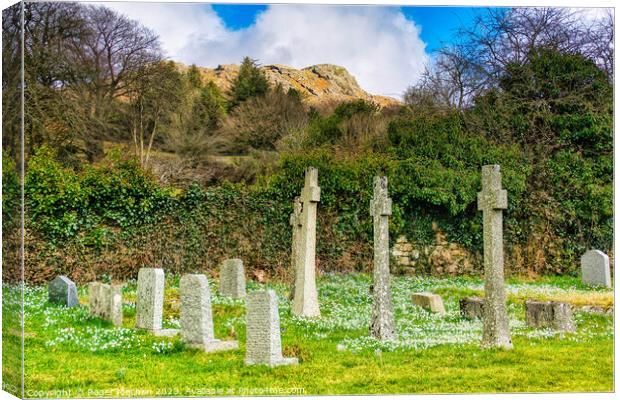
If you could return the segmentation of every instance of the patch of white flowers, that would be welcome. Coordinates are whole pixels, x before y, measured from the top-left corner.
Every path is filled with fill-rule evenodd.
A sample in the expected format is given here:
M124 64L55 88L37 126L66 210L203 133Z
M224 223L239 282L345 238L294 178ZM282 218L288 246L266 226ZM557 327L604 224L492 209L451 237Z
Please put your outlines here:
M174 347L174 343L167 341L162 341L160 342L154 342L151 346L155 353L162 354L167 354L167 353L171 352Z
M135 335L135 330L131 329L117 327L113 328L103 328L88 326L80 329L69 327L59 329L57 337L46 342L45 346L50 349L59 346L64 346L90 352L101 352L111 350L121 349L126 350L138 347L142 344L139 337Z

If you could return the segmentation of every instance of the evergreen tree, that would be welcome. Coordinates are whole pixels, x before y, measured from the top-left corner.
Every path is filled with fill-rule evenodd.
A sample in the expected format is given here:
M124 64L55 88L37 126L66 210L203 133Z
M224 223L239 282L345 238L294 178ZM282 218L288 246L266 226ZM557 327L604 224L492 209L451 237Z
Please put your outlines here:
M267 92L269 87L268 82L265 76L259 68L257 62L249 57L245 57L241 65L238 75L234 81L231 91L230 109L232 109L242 102L252 97L259 97L264 96Z

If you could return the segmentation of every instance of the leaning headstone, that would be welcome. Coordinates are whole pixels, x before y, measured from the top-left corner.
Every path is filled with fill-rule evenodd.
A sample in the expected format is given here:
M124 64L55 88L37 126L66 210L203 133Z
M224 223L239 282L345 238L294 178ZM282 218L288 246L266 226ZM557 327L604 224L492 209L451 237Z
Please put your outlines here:
M150 331L157 336L172 336L177 334L179 330L173 329L162 329L164 292L164 274L163 269L157 268L140 268L138 275L137 299L136 304L136 327Z
M276 294L272 289L265 291L261 291L251 292L248 296L246 303L246 352L245 365L266 365L272 367L282 365L298 364L298 358L285 358L282 356L279 315L278 310L278 300Z
M242 260L238 259L228 259L223 261L220 273L220 293L223 295L238 299L245 297L246 291L246 287L245 274Z
M79 302L77 294L77 289L75 283L65 276L61 275L53 279L48 286L48 299L50 303L56 303L64 305L68 307L73 307L79 305Z
M320 188L318 185L318 173L317 169L310 167L305 171L305 184L300 197L302 203L301 224L301 242L298 251L298 256L295 281L295 294L292 306L292 313L298 316L315 317L320 316L315 274L316 262L316 226L317 204L320 200Z
M574 332L576 329L572 314L572 310L570 304L562 302L544 301L526 301L525 305L526 311L526 325L531 327L540 328L549 328L563 331Z
M582 282L587 285L596 286L611 287L611 279L609 258L606 254L599 250L588 250L581 258L581 262Z
M511 350L512 346L508 322L508 316L506 308L506 297L504 283L503 225L502 216L502 210L507 209L507 191L501 189L501 174L499 165L488 165L482 167L482 191L477 194L478 210L483 212L483 236L484 258L485 290L482 347L499 347Z
M477 297L466 297L459 300L460 313L463 318L472 319L483 319L483 307L484 299Z
M301 215L302 213L302 203L300 197L295 197L293 204L293 212L291 213L289 222L291 226L292 232L291 266L293 273L293 280L289 299L293 301L295 294L295 279L302 274L301 267L302 265L299 261L299 256L301 243L302 227Z
M116 326L121 326L123 317L122 310L122 285L111 285L98 282L93 282L89 284L89 309L91 314L106 320L110 321Z
M442 299L439 295L427 292L422 292L420 293L414 293L412 296L412 303L417 306L421 307L433 313L436 313L441 315L445 315L445 309L444 304Z
M393 307L391 299L390 282L389 255L389 223L388 219L392 212L392 200L388 197L387 176L374 178L374 190L373 197L370 202L370 213L373 218L374 237L373 278L373 305L370 330L372 336L379 340L393 340L395 336L395 325Z
M200 348L206 352L213 352L234 349L238 348L238 341L222 341L214 338L214 333L209 284L206 276L202 274L191 274L182 276L180 280L180 293L181 307L180 316L181 334L182 340L190 347Z

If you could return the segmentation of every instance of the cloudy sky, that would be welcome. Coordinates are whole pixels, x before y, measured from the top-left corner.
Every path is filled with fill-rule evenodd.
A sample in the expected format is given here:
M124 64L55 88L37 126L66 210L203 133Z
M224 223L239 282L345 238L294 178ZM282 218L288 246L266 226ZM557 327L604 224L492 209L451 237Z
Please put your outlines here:
M355 76L360 86L371 93L399 97L407 87L416 82L433 52L444 43L455 41L455 30L463 24L467 24L484 9L468 7L406 7L303 5L214 5L194 3L149 3L111 2L103 4L139 21L156 32L168 57L176 61L207 67L215 67L220 64L239 63L244 56L249 56L263 64L282 64L297 68L323 63L337 64L346 68Z
M366 6L288 5L216 5L184 3L148 3L113 2L103 4L139 21L153 30L160 36L162 45L169 58L180 62L215 68L218 64L239 63L246 54L264 64L282 64L298 68L320 63L329 63L343 66L353 74L364 89L375 94L398 96L419 77L432 50L453 39L454 29L473 18L478 9L446 7L388 7Z

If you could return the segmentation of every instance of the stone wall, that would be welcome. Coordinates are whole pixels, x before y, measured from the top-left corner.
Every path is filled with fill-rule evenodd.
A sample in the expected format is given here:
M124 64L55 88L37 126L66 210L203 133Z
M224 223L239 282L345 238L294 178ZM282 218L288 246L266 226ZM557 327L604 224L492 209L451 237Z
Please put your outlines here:
M447 241L445 233L440 230L434 222L432 228L435 235L435 239L433 244L420 244L415 242L414 238L408 238L402 235L397 238L391 252L393 258L394 272L415 275L450 275L473 274L480 270L480 265L479 256L471 253L461 245Z

